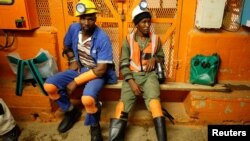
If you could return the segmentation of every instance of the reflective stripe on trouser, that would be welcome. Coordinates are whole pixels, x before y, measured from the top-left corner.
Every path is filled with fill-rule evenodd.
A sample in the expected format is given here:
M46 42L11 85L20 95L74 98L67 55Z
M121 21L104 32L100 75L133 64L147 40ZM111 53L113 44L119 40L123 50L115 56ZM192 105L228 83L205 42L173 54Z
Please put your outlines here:
M105 82L106 81L102 78L99 78L92 80L87 83L86 84L84 88L83 95L82 97L85 97L84 100L87 96L88 97L87 99L91 101L89 102L83 102L84 106L86 106L85 109L87 106L86 113L85 125L97 125L95 124L99 123L98 113L96 113L100 111L99 110L97 107L99 103L98 97L99 93L104 86ZM93 100L90 100L91 99Z
M58 90L56 86L53 84L44 83L43 87L44 87L45 90L50 98L50 99L55 100L59 99L60 98L60 94L58 94Z
M50 96L49 97L55 100L58 105L62 110L62 111L66 112L70 106L71 104L69 100L69 98L66 92L66 87L72 80L80 74L76 71L68 69L69 70L63 71L65 72L60 72L48 78L47 79L44 85L45 87L46 85L45 89ZM57 89L56 89L52 87L47 87L52 85L56 86ZM59 96L58 97L55 93L59 94ZM58 98L58 99L55 98L59 97Z
M85 95L81 97L81 100L84 106L87 113L92 114L96 113L98 109L96 106L96 103L94 98L90 96L85 96Z
M133 77L138 84L142 87L144 92L143 93L142 95L145 103L148 110L151 111L150 109L149 102L153 99L158 99L159 101L160 91L160 87L158 79L156 74L154 71L149 73L139 72L133 73ZM125 81L123 81L121 95L121 100L124 104L124 112L130 112L136 100L136 97L133 92L129 84Z
M153 118L160 117L164 116L163 115L162 109L161 105L160 100L156 99L152 99L149 104L150 110L152 114Z
M3 135L11 130L15 127L16 123L9 109L3 100L0 97L0 105L2 105L3 111L4 112L1 116L0 114L0 135Z
M116 106L115 117L117 119L119 119L123 116L122 113L124 110L124 103L121 101L120 100Z

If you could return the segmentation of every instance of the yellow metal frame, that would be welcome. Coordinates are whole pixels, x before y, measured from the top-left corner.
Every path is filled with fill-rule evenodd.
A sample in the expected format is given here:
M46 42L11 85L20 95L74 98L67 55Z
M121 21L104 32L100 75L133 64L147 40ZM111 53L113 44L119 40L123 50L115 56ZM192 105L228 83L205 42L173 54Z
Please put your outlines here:
M133 1L127 0L123 2L119 2L114 0L93 0L94 3L99 3L103 4L104 3L106 7L108 7L109 10L112 17L104 17L98 16L97 21L97 23L114 23L118 25L117 29L118 33L119 46L115 46L116 49L119 48L119 53L115 52L115 55L120 55L120 51L123 39L125 38L129 31L129 26L132 22L131 17L132 10L139 4L140 0L135 0ZM170 47L172 52L170 53L174 56L171 59L171 67L169 68L171 72L171 77L168 79L171 81L175 81L176 75L176 70L178 67L178 52L179 40L180 24L182 5L183 0L177 0L177 10L174 18L160 18L154 17L152 18L152 22L158 24L168 24L170 25L167 29L165 33L160 35L163 44L171 40L171 44ZM67 3L69 2L73 3L72 5L76 4L77 0L69 0L65 1L62 1L65 24L65 28L64 30L66 31L69 25L73 22L78 22L78 18L68 14L68 7ZM61 68L65 68L67 67L63 67ZM64 64L66 64L65 61ZM112 41L112 36L111 39ZM61 48L63 47L58 47Z

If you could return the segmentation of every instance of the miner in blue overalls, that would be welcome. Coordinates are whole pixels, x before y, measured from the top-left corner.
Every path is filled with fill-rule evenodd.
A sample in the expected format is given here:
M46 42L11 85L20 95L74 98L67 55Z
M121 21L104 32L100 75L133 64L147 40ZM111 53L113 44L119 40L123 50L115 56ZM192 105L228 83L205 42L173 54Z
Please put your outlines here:
M110 39L106 33L95 24L96 20L96 13L98 12L94 3L90 0L80 0L76 6L75 16L79 17L80 20L79 23L73 23L69 28L65 36L64 41L65 48L64 46L63 54L67 56L69 64L69 69L63 72L60 72L46 80L44 87L50 98L55 101L59 105L63 112L65 112L64 117L58 128L58 132L65 132L69 130L81 115L81 110L75 106L71 104L69 100L69 96L77 86L83 85L84 87L81 99L87 113L85 121L85 125L90 126L91 137L91 141L103 141L99 122L100 118L101 104L98 99L98 95L106 83L116 83L117 79L114 69L113 59L112 52L112 47Z

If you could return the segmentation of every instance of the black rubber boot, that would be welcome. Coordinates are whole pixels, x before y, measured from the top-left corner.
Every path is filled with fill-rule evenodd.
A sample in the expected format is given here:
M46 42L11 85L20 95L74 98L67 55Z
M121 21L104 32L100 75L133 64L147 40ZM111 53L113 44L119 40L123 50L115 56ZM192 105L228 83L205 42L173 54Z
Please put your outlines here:
M3 136L3 141L18 141L18 138L21 133L21 131L18 125L16 125L13 129L4 135Z
M101 118L101 110L102 104L101 102L97 102L96 106L98 109L98 111L94 114L92 115L97 119L98 123L96 126L92 126L90 127L91 137L91 141L103 141L102 133L101 128L99 122Z
M98 111L94 114L95 118L97 118L98 121L102 120L101 119L101 114L102 108L101 110L102 106L102 104L99 100L99 102L97 102L96 106L98 109Z
M103 139L100 125L99 124L96 126L91 126L90 129L91 137L91 141L103 141Z
M154 118L154 123L157 136L158 141L167 141L167 134L166 127L165 118L163 117L158 117Z
M64 117L64 118L61 122L58 127L58 131L61 133L63 133L69 130L80 117L82 113L81 111L82 110L76 107L74 107L71 111L65 112Z
M127 120L121 119L114 119L114 118L110 120L109 138L109 141L124 141L125 133L125 129L127 125Z

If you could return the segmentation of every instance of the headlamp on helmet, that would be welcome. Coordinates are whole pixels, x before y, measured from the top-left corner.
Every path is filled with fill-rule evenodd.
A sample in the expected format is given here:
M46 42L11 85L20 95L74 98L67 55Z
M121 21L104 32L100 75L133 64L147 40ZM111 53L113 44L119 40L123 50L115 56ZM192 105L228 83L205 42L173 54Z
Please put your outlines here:
M90 0L81 0L76 4L75 15L75 16L79 16L85 14L91 14L96 13L98 12L94 3Z
M141 0L140 4L139 5L141 10L144 10L148 8L148 4L146 0Z
M80 14L84 14L86 12L86 8L85 4L82 3L78 3L76 6L76 11Z
M136 25L144 18L151 18L151 15L148 9L148 4L146 0L141 0L138 6L135 7L132 12L132 19L135 25Z

